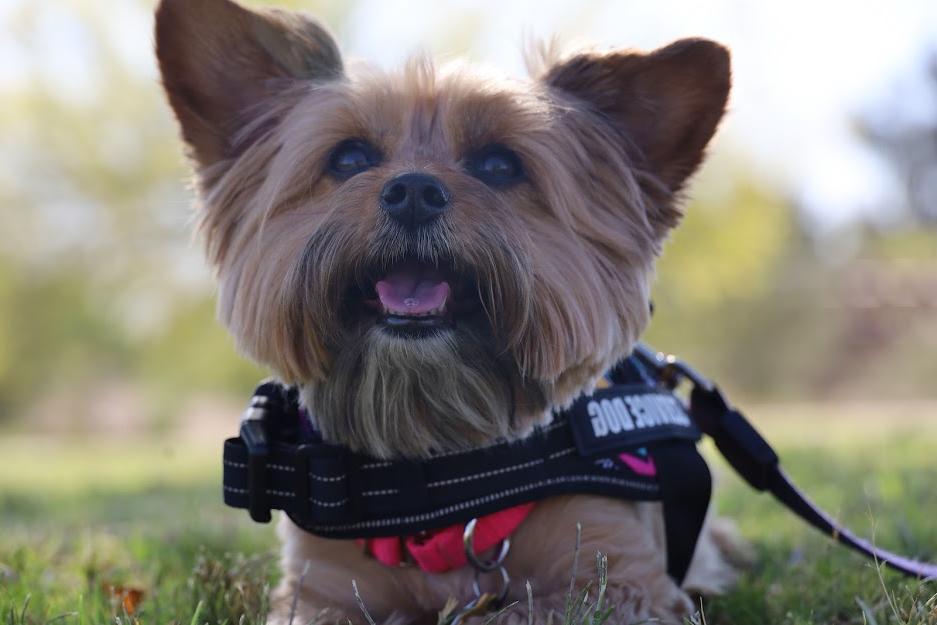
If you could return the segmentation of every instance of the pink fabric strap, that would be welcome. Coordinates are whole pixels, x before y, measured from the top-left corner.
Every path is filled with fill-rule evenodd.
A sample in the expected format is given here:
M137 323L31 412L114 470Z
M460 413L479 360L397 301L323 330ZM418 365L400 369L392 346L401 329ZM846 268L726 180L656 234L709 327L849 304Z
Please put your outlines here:
M404 562L404 547L411 560L422 570L433 573L442 573L466 566L467 560L463 544L463 534L464 526L460 524L414 536L373 538L362 541L367 552L380 562L389 566L398 566ZM479 554L498 545L501 541L510 536L532 511L535 503L527 503L496 512L479 518L474 532L474 551Z

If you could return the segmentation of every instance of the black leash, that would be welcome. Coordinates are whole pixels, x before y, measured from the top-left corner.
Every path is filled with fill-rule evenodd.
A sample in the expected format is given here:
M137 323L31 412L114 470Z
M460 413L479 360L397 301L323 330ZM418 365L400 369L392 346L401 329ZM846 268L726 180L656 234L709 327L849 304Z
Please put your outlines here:
M789 510L816 529L865 556L908 576L928 580L937 579L937 564L913 560L882 549L859 537L837 522L814 503L799 489L781 468L779 457L771 446L739 411L731 407L717 387L686 364L670 356L655 352L640 344L634 353L645 365L655 369L672 389L683 377L692 383L689 410L695 422L705 434L712 438L720 452L737 473L756 490L770 493Z

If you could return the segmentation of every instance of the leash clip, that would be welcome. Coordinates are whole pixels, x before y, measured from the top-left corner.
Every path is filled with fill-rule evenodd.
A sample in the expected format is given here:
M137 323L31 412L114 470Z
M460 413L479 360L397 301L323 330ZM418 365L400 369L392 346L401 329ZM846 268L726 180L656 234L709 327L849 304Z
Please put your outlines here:
M481 592L480 581L480 574L497 571L501 578L501 590L492 602L495 605L500 605L507 596L510 582L510 577L503 563L509 553L511 544L510 537L505 537L498 547L498 554L491 560L482 560L474 550L474 536L478 518L472 518L465 526L463 534L463 541L466 557L475 570L475 575L472 587L475 597L463 610L463 614L475 609L486 594Z
M654 370L670 391L677 387L682 379L687 379L696 387L708 392L712 391L714 387L713 382L704 376L685 361L673 355L655 351L642 343L637 343L634 348L633 353L640 361Z

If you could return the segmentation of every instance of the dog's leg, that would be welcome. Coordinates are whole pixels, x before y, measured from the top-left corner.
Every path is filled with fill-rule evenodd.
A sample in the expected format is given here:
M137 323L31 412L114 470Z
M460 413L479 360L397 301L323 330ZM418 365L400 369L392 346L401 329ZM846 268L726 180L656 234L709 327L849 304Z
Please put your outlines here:
M271 609L265 625L346 625L350 622L355 623L344 612L331 608L316 608L301 600L294 615L292 611L293 598L286 587L282 585L274 593L271 604Z
M610 610L610 614L604 622L611 624L625 624L649 622L660 623L664 625L679 625L684 623L684 618L692 613L692 607L684 594L675 591L675 587L668 589L663 593L657 592L658 597L646 586L621 584L610 585L606 588L601 608L602 612ZM565 618L567 598L565 591L544 597L534 597L532 619L526 600L519 601L517 605L507 611L499 622L505 625L526 625L531 622L537 625L561 625L566 622ZM593 603L596 598L594 587L589 594L589 602ZM485 617L480 617L474 622L479 625L484 622ZM670 598L661 603L662 595L666 595Z
M307 569L305 575L293 567L287 555L284 554L283 571L284 577L271 595L270 610L266 625L346 625L350 622L355 623L363 619L361 614L347 611L344 607L335 607L315 592L315 575L310 575L312 566Z
M528 619L528 602L524 585L527 578L532 582L534 607L533 621L540 624L551 622L557 625L563 623L569 584L575 557L573 546L577 522L582 526L581 540L576 569L577 589L592 580L589 602L596 600L596 551L606 554L608 584L603 602L604 609L613 610L608 623L632 623L655 619L662 623L680 623L694 611L690 598L667 574L661 510L659 505L648 503L629 503L588 496L563 496L540 502L512 539L512 548L507 563L513 578L510 597L520 603L506 615L507 622L523 625Z
M402 625L412 623L427 610L419 605L409 581L416 573L407 570L383 565L365 556L362 550L354 541L324 539L305 532L283 515L277 529L282 545L281 567L284 576L272 595L267 625L290 625L292 616L292 625L348 625L366 625L366 620L355 598L352 581L357 583L363 601L371 616L382 625Z
M739 532L737 527L731 520L714 516L710 516L705 523L699 539L694 557L682 587L689 593L707 596L720 595L733 587L738 580L739 569L751 566L754 560L752 549Z

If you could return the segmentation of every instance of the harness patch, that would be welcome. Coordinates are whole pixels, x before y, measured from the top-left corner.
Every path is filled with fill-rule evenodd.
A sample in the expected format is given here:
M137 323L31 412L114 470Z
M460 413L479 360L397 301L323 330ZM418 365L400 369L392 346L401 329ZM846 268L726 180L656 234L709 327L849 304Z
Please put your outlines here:
M591 397L575 402L570 411L569 420L580 455L587 456L609 451L637 447L649 442L666 438L675 438L695 441L700 439L701 433L690 418L681 402L669 392L643 386L622 385L599 389Z

